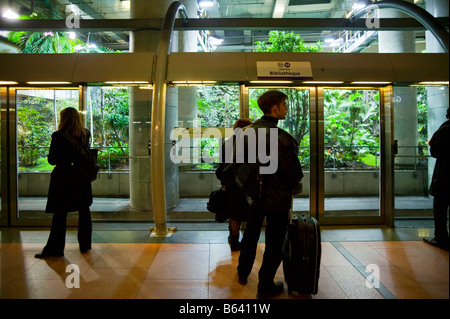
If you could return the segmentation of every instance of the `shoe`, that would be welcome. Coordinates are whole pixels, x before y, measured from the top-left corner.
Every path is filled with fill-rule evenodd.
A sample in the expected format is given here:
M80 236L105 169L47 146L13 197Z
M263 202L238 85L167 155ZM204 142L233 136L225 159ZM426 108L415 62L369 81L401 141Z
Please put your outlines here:
M33 257L41 259L43 258L54 257L63 257L64 255L64 253L56 254L52 254L45 252L40 252L42 253L38 253Z
M247 276L243 276L239 275L238 278L238 280L239 284L244 285L246 285L248 281L247 280Z
M440 242L436 239L436 237L425 237L424 236L423 241L431 245L448 251L449 247L448 248L448 244Z
M274 297L284 292L284 284L280 281L278 281L268 286L263 286L259 283L258 286L257 298L261 299L265 299L269 298Z
M237 236L231 236L231 234L228 238L228 242L230 246L231 251L239 251L240 249L239 235Z
M80 246L80 251L82 254L87 253L90 249L91 251L91 247L90 245L87 247L85 247L81 248Z

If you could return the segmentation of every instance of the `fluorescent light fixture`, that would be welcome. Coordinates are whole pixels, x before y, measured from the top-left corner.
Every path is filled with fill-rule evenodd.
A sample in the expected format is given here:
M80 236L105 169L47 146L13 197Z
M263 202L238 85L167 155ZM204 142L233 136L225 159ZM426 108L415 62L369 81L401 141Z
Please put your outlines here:
M201 8L212 7L214 5L214 1L212 0L200 0L199 3L198 3Z
M250 83L257 84L271 84L288 83L293 83L293 81L281 80L268 81L266 80L256 80L254 81L250 81Z
M0 85L17 85L18 83L19 82L11 81L0 81Z
M273 13L272 18L282 18L285 10L285 7L283 6L276 6L274 9Z
M147 81L107 81L103 83L110 84L149 84L149 82Z
M353 81L355 82L351 82L351 84L372 84L376 85L385 84L389 84L393 82L386 82L388 81L382 82L384 81L379 82L375 81Z
M149 84L144 86L139 86L139 89L144 89L149 90L153 89L153 85Z
M19 17L19 15L11 10L12 9L8 9L3 13L2 17L9 19L18 19Z
M214 46L217 46L222 44L224 39L220 38L213 37L212 36L208 38L209 43Z
M217 81L172 81L172 84L181 85L198 85L213 84L217 83Z
M50 84L56 85L63 84L71 84L71 82L57 81L30 81L25 83L33 85Z
M419 82L418 85L425 85L423 86L428 85L449 85L449 81L422 81L424 82Z
M357 10L359 10L367 6L368 5L368 1L364 1L360 0L361 1L357 1L353 4L352 9Z
M341 84L345 82L343 81L304 81L301 83L310 84Z

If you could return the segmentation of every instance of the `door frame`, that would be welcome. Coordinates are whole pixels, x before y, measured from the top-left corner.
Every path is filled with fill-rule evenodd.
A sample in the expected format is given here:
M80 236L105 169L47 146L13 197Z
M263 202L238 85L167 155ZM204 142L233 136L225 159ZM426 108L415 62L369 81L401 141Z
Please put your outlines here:
M49 217L32 217L20 218L19 211L19 196L18 181L19 177L17 151L17 111L16 94L17 90L78 90L79 98L79 110L81 113L84 109L84 91L82 86L75 87L67 86L56 87L36 86L31 87L9 87L7 119L8 125L8 145L9 163L7 172L8 178L8 204L9 226L51 226L52 218L52 214L45 214ZM69 217L67 220L67 226L77 226L78 222L78 218L73 218Z
M317 85L309 87L299 86L241 86L241 92L245 100L241 97L241 110L247 110L239 115L243 117L248 117L249 94L248 88L264 88L268 89L285 88L309 88L310 157L310 216L317 218L322 225L386 225L390 227L394 227L394 203L393 136L393 110L392 105L393 89L392 85L384 86L341 86L337 85L329 86L322 86ZM378 90L380 95L379 104L380 134L380 167L379 190L379 216L362 216L326 217L324 204L325 202L325 187L324 148L324 89L351 89Z

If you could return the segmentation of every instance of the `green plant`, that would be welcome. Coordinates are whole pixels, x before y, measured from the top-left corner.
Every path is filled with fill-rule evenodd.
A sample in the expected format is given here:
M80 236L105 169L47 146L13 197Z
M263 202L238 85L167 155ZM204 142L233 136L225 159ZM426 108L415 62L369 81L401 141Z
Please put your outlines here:
M49 30L45 32L15 31L10 32L8 36L8 40L18 44L21 53L72 53L76 52L85 53L109 53L114 51L108 48L92 46L76 38L74 39L70 38L69 32L62 32ZM29 15L23 15L18 18L20 19L66 19L65 14L57 0L34 0L34 11Z
M66 53L75 52L74 46L82 43L82 41L75 39L70 39L68 32L58 32L49 30L45 32L16 31L9 34L8 38L10 41L18 44L21 53ZM30 16L20 16L19 19L63 19L66 17L60 8L57 0L35 0L35 10Z
M268 43L264 41L258 41L255 43L257 46L256 52L318 52L322 50L322 46L320 41L315 44L307 46L304 41L299 34L293 32L281 31L270 31Z
M324 90L325 115L325 129L324 133L325 145L325 166L334 168L341 167L351 167L358 163L368 164L369 155L376 156L379 148L379 138L378 133L379 129L378 110L379 92L376 90L350 90L341 89L337 90Z
M48 138L51 134L53 130L49 126L44 115L42 115L39 111L28 106L18 108L17 117L18 117L17 136L17 141L19 165L28 167L37 165L38 159L47 155L48 149L50 143Z

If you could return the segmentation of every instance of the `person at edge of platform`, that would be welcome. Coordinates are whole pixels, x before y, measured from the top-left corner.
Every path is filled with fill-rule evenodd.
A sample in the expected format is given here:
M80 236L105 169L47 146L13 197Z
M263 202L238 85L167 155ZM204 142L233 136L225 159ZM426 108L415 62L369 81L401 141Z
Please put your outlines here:
M269 90L264 93L258 98L257 102L264 115L244 130L254 130L256 135L265 134L266 145L265 150L272 149L272 144L276 158L271 157L270 162L278 160L274 173L263 172L260 167L256 185L257 196L248 195L247 198L250 204L249 215L243 236L237 269L239 283L245 285L253 267L260 235L264 219L266 219L265 238L265 249L261 266L258 275L257 298L269 298L281 294L284 290L283 281L274 282L276 272L281 263L283 255L283 244L288 224L289 211L291 208L293 195L301 192L301 181L303 177L302 167L298 158L298 143L292 135L277 126L279 120L285 119L288 108L286 101L288 96L281 91ZM244 153L251 151L250 143L246 143L244 137ZM262 163L262 155L257 154L257 163ZM272 132L277 132L272 141L269 136ZM262 147L259 144L261 139L257 136L257 147Z
M230 168L225 158L225 150L228 146L232 149L236 135L234 135L226 141L222 147L220 156L221 162L216 171L216 176L221 182L221 187L226 190L227 206L229 214L229 232L228 241L231 251L236 251L240 250L239 232L241 227L241 223L246 221L248 214L248 204L245 196L239 188L239 187L236 183L232 174L228 174ZM237 119L233 127L233 131L237 128L243 128L253 123L251 120L246 118Z
M430 153L436 160L430 188L430 194L434 196L433 203L433 210L435 230L434 231L434 237L427 237L423 238L424 242L448 251L449 247L449 233L447 227L447 215L450 205L450 108L448 108L446 115L447 119L433 135L429 141Z
M48 158L48 162L52 165L56 165L51 174L47 203L46 208L46 213L53 213L52 223L48 241L42 252L35 255L36 258L59 257L64 256L67 216L68 212L78 211L79 215L78 232L78 239L80 252L85 253L91 249L92 237L92 225L90 207L93 201L91 182L80 182L76 181L71 177L70 166L74 162L77 155L77 149L74 143L80 143L89 144L91 133L83 127L80 115L77 109L71 107L63 109L60 113L60 122L57 130L52 135L50 148Z

